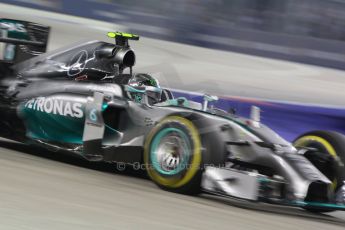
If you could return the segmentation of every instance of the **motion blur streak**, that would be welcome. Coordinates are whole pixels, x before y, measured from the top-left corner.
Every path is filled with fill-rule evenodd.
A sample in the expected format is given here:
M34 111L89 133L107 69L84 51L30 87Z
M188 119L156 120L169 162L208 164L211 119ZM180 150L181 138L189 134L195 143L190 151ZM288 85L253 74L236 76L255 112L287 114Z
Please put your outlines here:
M301 210L291 209L282 210L278 207L263 207L269 211L259 212L255 204L251 205L234 204L197 197L185 196L161 191L148 180L133 177L114 174L114 166L104 165L92 165L79 160L41 151L29 149L21 145L0 141L1 146L6 148L0 148L0 179L2 183L0 190L0 220L1 224L0 229L64 229L68 230L103 229L220 229L229 229L229 228L250 230L259 229L298 229L302 226L307 229L342 230L345 220L337 219L333 217L313 215L306 213ZM49 159L42 158L43 155Z
M30 7L110 22L127 26L129 30L142 35L206 47L221 49L263 56L343 69L345 68L344 54L345 46L344 14L345 2L340 0L286 0L282 1L268 0L186 0L182 1L178 0L163 1L151 0L80 0L76 1L64 0L0 0L2 2Z

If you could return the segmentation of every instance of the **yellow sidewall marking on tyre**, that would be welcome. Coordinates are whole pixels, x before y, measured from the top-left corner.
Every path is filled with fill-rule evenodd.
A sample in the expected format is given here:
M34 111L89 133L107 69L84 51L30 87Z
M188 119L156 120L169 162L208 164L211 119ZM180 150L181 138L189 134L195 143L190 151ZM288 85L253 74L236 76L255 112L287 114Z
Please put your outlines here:
M331 144L326 140L323 138L317 136L309 135L310 136L305 136L299 139L295 142L295 146L300 147L305 147L307 142L310 141L314 141L318 142L324 146L328 152L330 154L335 157L337 157L337 154L335 150Z
M326 148L327 152L335 158L338 158L338 156L335 150L331 144L326 140L325 139L318 136L310 135L309 135L301 138L296 141L295 144L296 147L306 147L306 144L310 141L315 141L321 144ZM337 185L337 181L336 179L332 181L332 185L333 189L335 189Z
M144 162L147 166L147 171L150 177L156 182L164 186L173 188L177 188L182 186L186 184L193 178L200 168L201 160L202 160L200 135L197 129L193 123L189 120L182 117L176 116L169 116L161 121L157 126L153 128L153 129L148 136L144 148ZM188 167L187 171L182 178L176 178L172 177L170 178L162 176L154 170L152 168L149 161L150 150L150 146L152 139L156 133L159 128L163 125L169 122L173 122L175 121L180 123L186 127L190 133L194 148L192 156L192 160L191 163Z

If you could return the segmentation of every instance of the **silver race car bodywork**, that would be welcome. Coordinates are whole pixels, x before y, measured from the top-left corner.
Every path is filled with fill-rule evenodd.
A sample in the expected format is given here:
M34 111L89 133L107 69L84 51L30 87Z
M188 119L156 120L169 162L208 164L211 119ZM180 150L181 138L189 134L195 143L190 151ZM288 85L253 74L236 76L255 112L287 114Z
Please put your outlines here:
M0 110L2 117L0 124L0 136L57 150L65 150L82 156L91 161L119 162L129 164L142 163L153 166L150 176L158 185L168 190L188 192L191 185L209 193L255 201L259 201L306 207L336 210L345 210L344 189L335 192L329 179L304 157L305 152L315 150L306 148L298 149L260 122L260 110L253 106L251 118L246 119L210 106L217 98L206 94L202 104L182 98L174 98L169 89L162 89L163 95L153 102L149 96L159 85L151 81L149 85L134 85L131 81L136 75L131 72L135 62L135 54L128 44L128 39L139 40L138 36L121 33L111 33L116 40L116 44L94 41L78 44L49 53L43 54L20 63L14 63L1 75L0 92ZM196 170L186 167L196 162L198 167ZM165 148L168 142L174 147ZM124 73L129 67L130 73Z

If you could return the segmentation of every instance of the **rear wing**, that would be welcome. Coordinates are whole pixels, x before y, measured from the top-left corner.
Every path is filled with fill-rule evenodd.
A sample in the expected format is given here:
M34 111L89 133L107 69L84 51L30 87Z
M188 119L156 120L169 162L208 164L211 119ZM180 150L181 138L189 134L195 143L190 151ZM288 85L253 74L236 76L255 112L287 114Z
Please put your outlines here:
M0 19L0 63L15 64L46 52L48 40L50 29L50 27L31 22L9 19Z

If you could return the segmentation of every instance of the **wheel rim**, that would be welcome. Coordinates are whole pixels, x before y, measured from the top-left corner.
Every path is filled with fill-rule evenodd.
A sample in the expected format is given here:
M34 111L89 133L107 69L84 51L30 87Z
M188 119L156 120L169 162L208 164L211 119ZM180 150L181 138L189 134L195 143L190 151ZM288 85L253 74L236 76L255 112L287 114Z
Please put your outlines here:
M182 130L174 128L167 128L160 131L154 138L152 143L152 147L150 152L150 156L152 163L154 169L161 174L166 175L175 175L180 173L186 169L192 152L190 140L189 141L188 137Z

